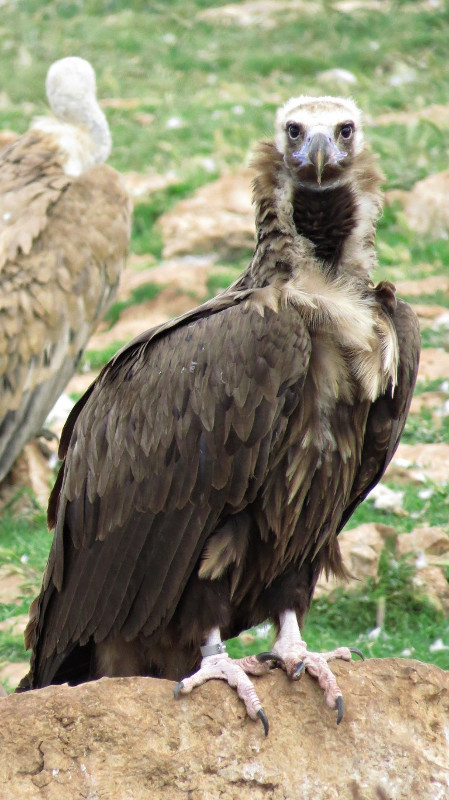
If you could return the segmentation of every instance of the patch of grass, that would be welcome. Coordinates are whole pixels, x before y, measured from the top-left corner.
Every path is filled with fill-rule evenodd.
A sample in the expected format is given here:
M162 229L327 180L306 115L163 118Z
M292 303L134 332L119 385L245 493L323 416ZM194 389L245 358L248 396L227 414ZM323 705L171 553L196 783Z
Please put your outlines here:
M162 257L163 242L162 233L153 223L159 214L154 215L154 208L152 203L139 203L134 207L131 241L131 251L139 255L150 254L159 259Z
M413 231L408 227L406 218L402 210L397 203L385 207L378 225L378 236L377 240L380 266L376 274L377 280L388 277L393 280L415 280L445 273L447 263L449 263L449 241L444 239L433 241ZM438 296L444 306L448 303L444 292L439 292ZM413 302L419 302L416 297L409 300Z
M421 343L423 347L434 348L439 348L445 351L449 351L449 327L442 326L435 328L428 327L421 330Z
M207 281L207 297L211 297L215 296L232 284L239 276L243 270L240 265L233 268L229 267L225 268L217 268L210 272Z
M82 367L89 371L92 370L100 369L115 355L118 350L126 344L126 342L114 341L109 346L102 350L87 350L83 357Z
M165 287L162 285L148 282L132 290L129 297L125 300L117 301L111 306L104 317L104 320L108 322L110 328L116 324L124 310L132 306L140 304L147 301L155 299L158 295Z
M374 150L379 153L386 173L388 189L411 189L416 182L426 177L430 173L442 171L446 168L447 160L447 131L441 129L429 120L422 119L414 123L384 125L370 129L370 138ZM410 160L411 153L415 153L415 160Z
M28 614L30 603L40 588L43 572L51 545L52 537L47 528L45 512L40 509L38 511L19 516L11 512L4 512L0 527L0 562L8 571L16 575L18 597L14 600L0 604L0 621ZM18 661L27 659L22 635L16 634L7 629L0 632L0 660Z
M11 511L3 510L0 529L0 560L23 571L25 576L29 576L34 569L41 569L43 561L47 557L52 538L47 529L46 514L44 510L38 508L34 511L19 515Z
M148 200L137 203L134 207L131 241L131 251L139 255L150 254L159 259L162 257L162 251L163 243L161 230L157 225L158 218L165 212L169 210L179 201L189 196L204 183L211 181L211 175L200 171L187 182L181 182L170 185L164 189L153 192Z
M346 528L353 528L367 522L376 522L394 527L398 533L409 532L418 526L430 525L446 527L449 517L449 486L433 484L429 481L422 484L393 482L384 480L383 483L390 488L404 492L403 511L399 514L375 508L370 496L356 509ZM419 495L423 488L432 490L431 496L425 500Z
M440 639L449 647L449 620L423 596L419 595L413 582L415 568L409 557L397 559L385 548L380 559L377 578L367 580L359 590L346 591L342 589L337 590L328 598L323 598L313 601L304 631L304 637L310 650L324 652L343 645L356 646L367 656L379 657L396 656L411 657L436 664L444 669L449 668L449 650L431 650L432 645ZM228 651L234 658L269 650L275 641L273 627L260 626L249 631L254 640L247 642L242 636L228 641ZM380 609L383 617L382 626L378 629L378 617Z
M449 666L449 651L444 650L432 652L431 645L440 638L449 646L449 621L424 596L420 596L413 582L415 569L409 558L396 559L385 549L381 555L377 579L369 579L360 591L348 592L340 590L330 598L324 598L313 602L304 635L310 649L327 650L343 644L360 647L368 655L379 657L404 655L435 663L446 670ZM380 605L385 615L379 635L373 635L378 623L377 617Z
M420 414L409 414L401 441L408 444L424 443L445 443L449 442L449 416L441 417L437 424L430 409L422 409Z
M417 382L414 392L415 395L421 395L427 392L449 391L449 379L442 380L441 378L430 380Z
M10 662L27 661L29 658L29 653L26 651L23 636L17 636L3 631L0 640L0 661L12 661Z
M438 290L431 294L425 294L425 293L417 295L407 295L403 293L400 294L401 299L413 305L414 304L446 307L448 304L448 296L446 291Z

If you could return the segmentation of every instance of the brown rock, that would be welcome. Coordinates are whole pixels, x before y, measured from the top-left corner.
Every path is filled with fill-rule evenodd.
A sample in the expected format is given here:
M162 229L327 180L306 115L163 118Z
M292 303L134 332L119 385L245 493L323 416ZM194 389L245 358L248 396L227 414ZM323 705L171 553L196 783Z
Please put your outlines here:
M23 511L34 508L34 499L26 493L20 493L20 489L24 487L30 487L40 505L46 509L53 473L47 457L42 453L40 441L34 440L25 445L24 449L16 461L10 473L0 484L0 509L13 504L15 512Z
M449 276L437 275L417 280L400 281L395 283L396 289L399 296L410 296L431 295L438 291L443 291L447 293L449 298Z
M149 282L182 290L196 295L191 302L199 302L203 300L207 292L207 280L210 274L216 267L214 259L209 256L202 256L196 257L188 256L160 262L158 265L142 271L135 271L140 257L132 256L129 260L129 269L124 270L117 299L123 299L128 296L132 290Z
M270 721L270 735L265 739L261 725L248 719L235 692L217 680L176 701L172 698L173 683L143 678L107 679L73 688L53 687L0 700L0 723L2 734L2 758L0 762L0 792L3 800L96 798L100 800L230 800L379 800L383 798L443 799L449 795L449 741L446 733L449 716L449 674L432 665L398 659L372 660L350 664L336 663L334 669L346 701L345 718L337 728L334 712L325 707L321 691L308 675L293 684L278 670L257 680L257 690Z
M438 318L447 315L448 311L447 307L436 305L431 305L419 304L413 303L413 309L419 318L421 329L426 327L438 325Z
M19 569L14 569L7 564L3 564L0 568L0 604L9 604L20 601L24 595L23 586L25 582L25 578L23 572Z
M397 451L386 472L386 478L391 480L397 478L412 480L421 483L426 481L432 481L439 485L443 485L449 482L449 444L443 443L413 445L400 443Z
M390 193L390 199L397 199L403 208L409 228L417 233L430 235L434 239L446 237L449 229L449 211L447 203L447 199L449 192L449 169L443 172L432 175L416 183L410 192L400 192Z
M145 174L134 172L123 173L123 179L127 190L136 203L143 197L146 197L157 191L164 189L168 186L174 184L178 180L175 174L160 175L155 173L149 173ZM147 115L145 124L150 123L150 116L154 119L153 115ZM141 114L138 121L143 122L145 118Z
M366 523L349 530L344 530L339 536L339 542L345 566L351 574L351 579L346 581L333 577L327 580L323 574L317 584L314 595L315 599L328 595L338 587L355 588L360 587L360 582L370 577L377 578L379 559L387 539L395 536L395 529L390 526L374 523Z
M228 174L201 188L191 197L176 204L174 208L162 215L158 220L162 229L164 244L163 254L165 259L184 253L201 253L218 252L222 255L238 250L253 248L255 239L254 214L251 199L251 182L254 176L253 170L246 168L234 174Z
M429 601L433 605L447 616L449 613L449 584L445 575L445 571L442 567L429 565L421 568L417 571L413 579L413 583L420 595L424 595Z
M391 111L376 117L375 122L376 125L390 125L396 123L408 125L413 124L422 119L441 127L449 127L449 105L443 105L433 104L421 109L416 109L405 111ZM421 5L414 2L415 7Z
M349 530L343 531L338 538L345 566L352 576L349 581L333 578L327 580L323 574L316 586L314 599L331 595L337 588L356 589L360 587L362 582L369 578L377 578L380 556L388 540L394 542L394 550L397 556L412 555L416 571L414 582L419 594L424 594L434 606L449 615L449 584L447 580L445 570L449 563L449 536L442 528L426 526L415 529L411 532L398 535L393 527L375 523L366 523Z
M443 556L449 553L449 535L441 528L434 526L424 526L413 530L409 533L404 533L399 536L397 542L397 554L400 556L411 552L418 553L423 552L429 557L436 557Z
M439 378L443 381L449 374L449 353L439 348L424 348L421 352L418 376L418 381L426 381L435 380Z
M0 631L3 632L5 631L15 636L23 635L29 619L28 614L20 614L20 615L9 617L0 622Z
M441 528L428 526L415 529L411 532L402 534L397 537L396 552L398 556L413 554L415 558L416 573L414 577L414 583L420 593L425 595L431 603L447 615L449 614L449 585L446 575L446 568L449 564L449 535Z
M0 130L0 149L6 147L18 138L19 134L11 130L7 129Z
M433 412L433 416L441 425L441 415L445 408L445 404L449 399L449 392L445 391L437 391L435 392L424 392L421 394L416 394L412 399L410 409L410 413L419 413L423 410L429 409Z
M22 661L18 662L12 661L4 661L0 662L0 679L1 683L9 687L11 691L16 688L20 681L27 672L29 668L29 660L27 661ZM1 796L1 789L0 792L0 797Z
M316 14L322 12L322 2L314 2L302 0L245 0L212 8L199 12L197 16L199 20L203 20L215 24L234 24L244 27L254 26L269 29L275 28L281 19L283 24L290 18L296 20L299 14L302 18L306 15Z

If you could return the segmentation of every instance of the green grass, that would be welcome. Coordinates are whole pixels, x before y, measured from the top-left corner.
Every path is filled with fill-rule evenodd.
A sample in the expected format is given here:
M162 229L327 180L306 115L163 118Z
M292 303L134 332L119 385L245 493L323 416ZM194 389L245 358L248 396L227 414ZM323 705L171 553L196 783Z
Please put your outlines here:
M366 657L406 656L432 662L444 669L449 669L449 650L438 650L432 652L431 646L440 639L449 646L449 620L423 596L419 595L413 583L415 568L409 558L396 559L388 550L384 550L380 560L377 579L368 579L359 590L350 592L338 588L330 598L322 598L313 602L304 630L304 637L310 650L321 652L331 650L342 645L360 648ZM249 643L238 638L228 641L228 651L234 658L269 650L274 643L274 631L266 626L252 629L253 641ZM384 617L382 628L378 629L378 616L380 607Z
M401 514L375 509L374 502L368 497L355 511L347 527L352 528L368 522L377 522L394 527L397 533L410 532L415 528L425 525L439 526L447 529L449 517L449 484L438 485L428 481L419 484L411 483L400 484L384 479L383 484L392 490L403 491L404 495L403 502L403 510ZM424 488L433 490L430 498L423 500L420 496L420 492Z
M39 589L52 538L47 529L45 513L41 508L23 515L14 514L13 508L3 513L0 529L0 563L4 569L15 574L20 595L15 601L0 604L0 622L22 615L28 614L30 604ZM26 652L22 635L14 635L8 629L0 632L0 661L24 661L29 657Z
M230 266L218 268L215 271L210 273L207 282L207 287L208 297L213 297L222 291L236 280L242 272L242 265L238 264L233 267ZM248 263L249 258L247 258L244 263Z
M127 343L123 341L115 341L102 350L87 350L83 357L82 368L88 370L99 370L115 355L118 350Z
M329 650L342 644L359 647L366 656L380 657L406 655L424 661L430 661L445 669L449 669L449 650L431 652L431 646L440 638L449 646L449 620L424 597L419 595L412 581L415 571L414 566L408 558L397 560L385 549L380 560L377 579L369 579L359 591L351 593L340 590L331 598L324 598L314 602L305 627L304 635L310 649ZM385 615L381 631L376 630L379 606Z
M437 443L447 443L449 440L449 416L442 417L436 421L432 413L429 409L423 409L420 414L409 414L404 432L401 441L408 444L413 444L420 443L424 444Z
M126 309L133 306L156 298L165 287L162 285L148 282L132 290L127 300L115 301L104 316L105 321L109 323L110 328L114 326L118 321L122 312Z
M271 136L276 107L296 94L352 94L367 115L366 136L378 154L385 177L385 189L410 189L417 180L447 168L448 129L428 119L375 124L379 114L414 111L447 102L447 38L449 10L443 2L438 8L411 0L385 0L384 10L363 8L345 15L324 0L324 14L312 10L278 12L274 28L256 23L245 27L199 16L202 12L224 4L218 0L173 0L169 3L113 0L56 0L47 3L25 0L1 6L0 33L0 126L23 132L33 116L47 112L43 80L52 60L75 53L89 59L97 71L98 95L104 102L114 141L110 164L121 170L170 176L169 186L140 199L135 205L131 249L138 256L148 255L149 265L161 262L163 245L159 216L215 177L247 164L254 141ZM357 645L372 655L400 655L403 651L448 668L447 651L430 652L429 646L439 638L449 645L449 621L418 595L412 581L412 565L383 556L378 577L355 592L339 592L331 599L314 602L304 636L312 648L327 648L344 643ZM449 239L434 241L413 231L397 202L386 207L378 227L379 264L374 278L401 281L446 274L449 262ZM12 502L0 522L0 563L18 571L23 579L22 596L0 608L0 621L26 612L32 595L38 591L51 540L42 510L22 516ZM425 485L434 491L427 499L420 496L421 485L388 482L389 487L404 490L404 515L380 512L369 499L356 510L349 526L374 521L392 525L399 534L423 525L447 526L449 517L449 486ZM404 443L449 442L449 419L435 419L427 409L410 416L404 434ZM235 279L250 258L250 253L235 254L210 273L206 294L211 297ZM113 305L106 318L112 329L125 309L155 297L162 287L152 284L150 268L147 283ZM24 658L22 637L0 630L0 659L14 660ZM86 351L82 367L99 370L124 343L119 337L107 349ZM272 642L266 631L262 640L257 629L252 645L235 639L230 647L234 654L268 649ZM426 327L422 332L423 346L449 348L448 331ZM448 297L442 292L409 298L412 302L448 306ZM417 383L416 393L449 390L449 384L442 379ZM350 70L357 82L347 85L321 73L337 68ZM378 638L371 638L380 601L386 604L385 626ZM107 102L110 98L136 102L112 108Z
M439 378L431 380L420 381L416 384L414 394L419 395L425 394L427 392L436 392L440 391L449 392L449 378L445 380Z

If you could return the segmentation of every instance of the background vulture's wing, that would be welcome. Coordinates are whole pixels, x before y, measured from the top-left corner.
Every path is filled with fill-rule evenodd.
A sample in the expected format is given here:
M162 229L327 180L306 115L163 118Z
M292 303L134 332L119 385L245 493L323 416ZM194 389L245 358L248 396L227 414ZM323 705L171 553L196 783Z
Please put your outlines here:
M50 519L57 521L54 542L34 620L29 624L28 643L38 643L35 685L50 683L57 669L76 642L102 641L108 634L120 632L128 640L142 633L148 637L168 623L205 542L223 515L243 508L257 494L271 460L281 445L289 415L301 399L301 388L308 365L310 338L296 311L288 307L276 313L266 306L263 313L251 299L232 306L233 299L217 298L218 313L212 313L213 302L191 317L150 332L125 349L109 364L69 420L65 440L73 427L64 467L50 501Z
M30 131L4 150L0 158L0 175L2 186L0 201L0 478L4 477L27 441L38 432L50 410L75 370L90 336L114 296L129 244L131 209L129 197L117 172L106 165L96 166L74 179L64 174L55 146L48 136L38 131Z
M365 498L382 477L395 452L404 428L412 397L418 369L420 350L420 336L418 319L415 313L407 303L397 299L396 307L389 310L397 334L399 349L398 379L393 395L390 390L376 400L372 405L368 416L360 467L355 479L349 504L345 510L337 532L342 529L357 507Z

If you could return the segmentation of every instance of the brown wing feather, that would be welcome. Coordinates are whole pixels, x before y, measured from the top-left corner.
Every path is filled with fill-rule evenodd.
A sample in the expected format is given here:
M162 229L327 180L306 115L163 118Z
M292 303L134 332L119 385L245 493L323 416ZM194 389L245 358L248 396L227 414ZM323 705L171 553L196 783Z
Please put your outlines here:
M399 350L399 358L397 383L393 395L390 389L372 404L367 420L360 467L354 481L349 503L343 514L338 530L342 529L357 507L366 497L374 486L379 482L396 450L405 425L418 372L420 349L420 335L418 318L410 306L398 298L389 311L397 334Z
M30 252L34 241L47 226L49 208L59 199L61 192L71 183L71 178L64 174L56 143L49 135L36 130L32 130L16 139L12 144L1 151L0 158L1 191L0 200L0 269L2 270L7 262L14 259L21 253L26 255Z
M128 247L130 231L130 202L119 175L108 166L94 167L79 178L68 178L63 172L48 138L36 132L29 132L1 154L0 171L3 193L0 200L0 284L0 479L5 476L24 445L41 427L48 413L73 373L90 336L114 296Z
M41 614L31 639L39 642L35 686L50 681L58 660L57 653L69 652L75 641L85 642L92 634L97 642L119 630L128 640L143 632L148 638L168 623L209 534L218 526L224 508L237 510L253 497L267 472L270 452L266 441L281 436L286 424L285 399L293 384L297 390L306 373L310 339L297 313L289 307L277 315L266 308L264 316L247 304L234 305L231 297L229 308L185 324L166 333L149 332L150 341L126 350L105 369L76 420L69 421L73 431L67 453L64 477L51 501L53 516L57 505L55 538L39 604Z

